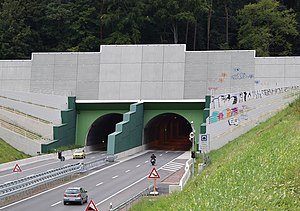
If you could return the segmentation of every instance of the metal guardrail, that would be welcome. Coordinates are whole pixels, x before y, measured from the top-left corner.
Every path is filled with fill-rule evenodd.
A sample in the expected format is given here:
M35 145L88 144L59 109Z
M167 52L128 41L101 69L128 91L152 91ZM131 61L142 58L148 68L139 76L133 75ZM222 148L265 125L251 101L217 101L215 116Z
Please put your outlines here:
M40 173L33 175L28 176L20 179L8 182L5 183L0 185L0 199L4 199L5 198L34 188L51 182L71 175L77 173L83 173L87 171L95 168L105 164L107 160L103 159L92 161L85 163L83 163L69 164L59 168L49 170L45 172Z

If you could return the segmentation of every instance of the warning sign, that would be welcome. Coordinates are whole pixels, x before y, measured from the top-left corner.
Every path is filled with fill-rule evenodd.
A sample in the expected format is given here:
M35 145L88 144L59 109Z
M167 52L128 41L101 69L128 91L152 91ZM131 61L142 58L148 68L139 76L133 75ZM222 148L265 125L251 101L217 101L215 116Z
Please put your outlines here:
M150 178L160 178L160 177L156 169L157 168L153 168L149 176L147 177Z
M88 205L85 211L99 211L96 206L94 202L92 201L94 200L91 200Z
M13 170L13 172L22 172L22 171L19 165L17 164L16 164Z

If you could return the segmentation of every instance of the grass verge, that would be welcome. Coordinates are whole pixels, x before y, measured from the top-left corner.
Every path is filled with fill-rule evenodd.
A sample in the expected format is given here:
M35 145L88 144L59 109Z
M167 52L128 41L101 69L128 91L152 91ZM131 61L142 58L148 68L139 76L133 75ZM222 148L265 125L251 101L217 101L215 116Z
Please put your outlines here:
M31 157L30 155L24 154L24 153L17 150L10 145L8 144L0 138L0 164L17 160L19 160Z
M132 211L149 210L162 211L170 210L174 211L218 210L299 210L300 204L300 98L276 115L235 140L218 150L212 151L209 155L213 163L209 166L200 174L191 179L182 192L175 193L164 197L159 197L155 200L146 198L141 202L134 205L130 210Z

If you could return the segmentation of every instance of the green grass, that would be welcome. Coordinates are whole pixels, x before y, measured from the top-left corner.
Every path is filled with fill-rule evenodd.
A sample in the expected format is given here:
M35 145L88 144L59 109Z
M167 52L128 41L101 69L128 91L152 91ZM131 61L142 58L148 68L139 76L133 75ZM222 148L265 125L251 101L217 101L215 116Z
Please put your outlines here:
M274 117L252 129L252 130L218 150L212 151L209 155L212 162L202 173L191 179L182 192L180 192L163 197L159 197L155 200L146 198L141 202L134 205L130 211L145 211L149 210L162 211L170 210L174 211L219 210L268 210L272 211L277 210L300 210L300 98Z
M0 164L8 162L22 159L31 157L30 155L24 154L24 153L17 150L8 144L0 138Z

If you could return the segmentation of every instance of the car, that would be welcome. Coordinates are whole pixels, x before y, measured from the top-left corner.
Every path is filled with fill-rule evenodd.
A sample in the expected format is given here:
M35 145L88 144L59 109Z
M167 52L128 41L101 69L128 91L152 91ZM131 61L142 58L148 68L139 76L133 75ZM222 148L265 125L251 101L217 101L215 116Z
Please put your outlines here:
M76 149L73 153L73 159L81 158L81 159L85 158L86 155L84 149Z
M80 187L70 187L66 189L63 196L63 203L64 205L72 203L80 203L81 205L87 202L88 200L88 196L87 192L84 188Z

